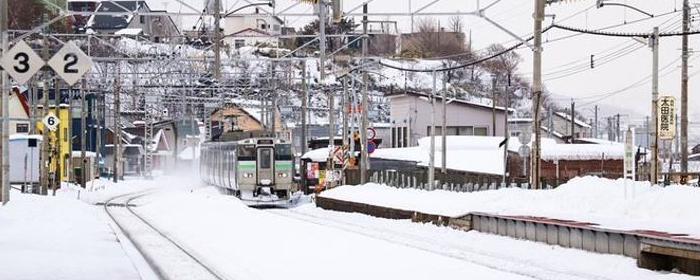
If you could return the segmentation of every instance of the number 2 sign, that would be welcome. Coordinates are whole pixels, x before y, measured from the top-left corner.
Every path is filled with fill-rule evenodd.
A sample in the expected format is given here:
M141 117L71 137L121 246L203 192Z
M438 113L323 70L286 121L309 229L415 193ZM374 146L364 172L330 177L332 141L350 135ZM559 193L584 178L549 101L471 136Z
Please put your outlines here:
M0 65L14 78L17 83L22 84L26 83L32 76L44 66L44 62L32 49L26 42L21 41L16 44L10 50L5 53L0 61Z
M79 48L72 40L63 46L48 62L49 66L68 84L72 86L88 71L90 70L92 63L90 58L83 52Z

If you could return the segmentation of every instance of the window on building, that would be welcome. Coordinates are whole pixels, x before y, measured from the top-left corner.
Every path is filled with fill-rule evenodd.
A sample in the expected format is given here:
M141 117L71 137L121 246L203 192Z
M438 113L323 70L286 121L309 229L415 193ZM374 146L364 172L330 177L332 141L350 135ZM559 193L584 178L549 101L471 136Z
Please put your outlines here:
M391 140L392 140L391 144L393 148L409 147L408 138L408 127L393 127L392 130Z
M16 133L25 133L29 132L29 124L25 123L17 123L16 126Z
M139 18L140 25L141 24L145 24L145 22L146 20L144 15L141 15Z
M479 136L488 136L488 128L486 127L475 127L474 130L474 135Z
M235 39L234 42L234 47L237 49L243 47L245 44L245 40L243 39Z
M273 27L273 31L280 31L280 25L278 24L274 24Z
M448 126L446 131L446 135L457 135L468 136L475 135L473 126ZM440 126L436 126L436 135L442 135L442 127ZM427 128L427 135L431 135L431 128L429 125Z
M260 29L262 30L266 30L268 26L266 25L268 24L262 23L260 25Z

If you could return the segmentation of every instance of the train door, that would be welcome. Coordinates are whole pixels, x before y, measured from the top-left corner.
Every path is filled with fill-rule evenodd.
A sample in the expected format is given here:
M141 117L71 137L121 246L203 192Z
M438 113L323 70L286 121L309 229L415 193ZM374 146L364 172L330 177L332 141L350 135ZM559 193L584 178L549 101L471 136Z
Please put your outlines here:
M274 159L274 152L273 147L260 147L257 151L257 185L274 185L274 165L273 167Z

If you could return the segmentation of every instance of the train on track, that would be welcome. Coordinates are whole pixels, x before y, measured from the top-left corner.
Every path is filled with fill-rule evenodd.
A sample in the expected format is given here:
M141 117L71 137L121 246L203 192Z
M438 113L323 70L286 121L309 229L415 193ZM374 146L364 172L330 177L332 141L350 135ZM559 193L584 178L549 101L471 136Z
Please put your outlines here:
M298 186L294 181L294 157L291 144L284 140L274 137L264 132L237 131L223 134L217 140L203 143L201 148L200 169L200 175L206 184L216 186L226 193L235 195L248 205L270 206L275 205L287 205L293 203Z

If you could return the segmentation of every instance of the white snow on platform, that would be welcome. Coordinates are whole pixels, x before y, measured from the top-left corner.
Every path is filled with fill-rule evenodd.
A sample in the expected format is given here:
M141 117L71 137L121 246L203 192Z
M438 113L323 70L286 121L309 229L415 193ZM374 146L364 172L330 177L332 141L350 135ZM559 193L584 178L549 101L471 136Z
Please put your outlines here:
M476 279L533 279L529 277L483 266L366 236L356 233L280 216L270 212L246 207L236 198L222 195L212 188L163 193L153 197L151 202L139 207L138 211L148 218L198 255L204 256L207 262L232 279L339 279L464 279L465 274Z
M593 177L574 178L570 182L552 190L527 190L515 188L468 193L461 193L445 191L426 191L414 189L400 189L371 183L357 186L343 186L323 192L321 196L331 198L394 208L455 217L464 215L470 212L483 212L506 215L529 215L596 223L604 228L625 230L644 229L688 234L700 238L700 224L697 220L697 213L700 213L700 189L687 186L672 186L664 187L652 186L647 182L633 182L628 180L627 195L625 195L625 180L612 180Z
M288 210L276 210L282 213L289 212L315 218L331 225L347 228L354 228L365 233L389 239L395 242L403 242L428 250L438 250L445 254L479 264L497 267L502 270L526 274L539 279L632 279L637 280L650 279L698 279L693 276L647 270L638 268L634 259L622 256L593 253L575 249L522 240L474 231L466 232L446 227L438 227L432 224L416 223L406 220L395 220L379 218L357 213L348 213L324 210L310 204Z
M76 192L67 188L58 191L56 196L43 196L24 194L15 191L11 192L11 200L6 206L0 206L0 271L0 279L63 279L70 280L113 279L117 280L140 279L138 272L123 250L108 222L101 208L78 201Z

